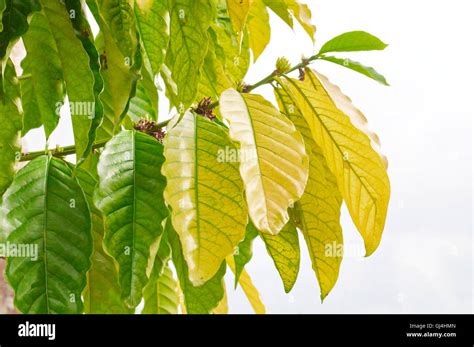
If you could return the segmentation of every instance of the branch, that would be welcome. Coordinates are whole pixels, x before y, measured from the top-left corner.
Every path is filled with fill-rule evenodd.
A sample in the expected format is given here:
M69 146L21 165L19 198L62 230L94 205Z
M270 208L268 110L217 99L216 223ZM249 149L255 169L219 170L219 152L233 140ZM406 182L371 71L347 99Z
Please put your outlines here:
M62 157L69 155L76 154L76 148L75 144L70 146L60 147L53 149L45 150L22 154L19 162L30 161L38 157L49 153L53 156ZM102 148L108 141L101 141L93 144L92 149Z

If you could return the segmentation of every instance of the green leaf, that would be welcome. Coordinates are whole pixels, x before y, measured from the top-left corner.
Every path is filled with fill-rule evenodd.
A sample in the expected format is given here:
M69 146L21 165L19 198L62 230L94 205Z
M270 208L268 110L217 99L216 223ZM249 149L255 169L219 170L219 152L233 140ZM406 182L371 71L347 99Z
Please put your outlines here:
M87 152L89 145L89 134L94 116L96 96L94 92L95 80L93 72L91 71L89 63L90 59L80 40L77 37L74 29L70 21L69 14L65 6L59 1L55 1L41 0L44 15L49 26L49 32L51 33L55 43L52 50L50 50L50 54L57 53L59 59L61 63L64 81L66 86L71 112L76 150L76 160L79 162Z
M153 77L157 75L160 71L165 58L167 48L169 43L170 27L169 9L166 1L152 0L135 0L135 4L134 9L137 25L142 42L146 57L150 63Z
M320 77L310 70L306 69L304 82L287 78L283 82L290 94L292 101L302 113L310 128L314 141L320 146L329 168L336 178L339 189L346 203L355 225L364 239L367 256L375 251L380 242L385 222L390 192L390 185L383 160L371 145L369 136L355 126L351 121L356 119L342 112L340 105L336 105L335 101L328 92L328 88L321 83Z
M263 1L268 8L269 8L283 20L286 24L292 28L293 28L293 18L289 10L288 3L284 0L263 0Z
M105 226L104 246L107 253L111 255L117 262L119 267L119 279L122 291L122 297L130 307L135 307L139 304L142 297L142 291L148 280L146 271L150 254L150 248L158 241L162 231L161 223L167 214L162 195L165 184L165 180L160 171L164 159L163 154L163 147L155 138L133 130L124 130L108 142L100 158L98 166L99 185L96 191L95 204L104 216Z
M88 206L82 190L77 181L72 176L72 171L66 162L54 157L42 156L32 161L18 172L12 184L5 193L2 207L4 219L3 224L8 236L7 241L12 244L27 244L37 248L37 257L8 257L6 273L9 282L15 290L15 305L22 313L81 313L83 309L81 294L86 282L86 273L90 266L90 257L92 253L91 221Z
M145 304L142 314L177 314L178 312L179 297L177 292L178 288L177 282L174 278L171 269L167 266L165 266L162 273L158 278L152 277L150 278L150 282L144 290Z
M9 60L6 66L4 77L2 77L5 82L4 85L5 93L0 98L0 128L0 200L3 193L10 184L15 174L15 166L20 154L20 133L22 125L22 118L21 105L19 97L19 87L13 63Z
M169 260L171 256L171 250L168 238L168 230L170 226L165 226L165 231L162 236L148 284L144 287L144 296L145 304L142 313L145 314L176 314L178 309L179 300L178 293L178 283L174 278L171 270L168 265ZM171 220L167 219L165 223L169 224Z
M170 68L172 73L172 77L176 84L178 93L179 103L182 104L183 109L187 109L193 102L197 93L200 76L200 70L206 56L208 48L208 36L207 32L212 18L212 9L210 3L204 0L171 0L172 5L170 16L171 23L170 30L170 46L169 50L172 56Z
M63 103L65 94L64 81L61 61L57 50L57 46L51 31L50 23L42 12L33 14L28 32L23 37L25 48L28 53L22 62L23 74L24 78L20 81L21 87L24 116L23 135L32 129L43 125L47 139L56 127L59 121L59 110Z
M188 274L188 267L183 255L183 251L181 245L178 234L173 229L172 223L168 223L166 229L172 251L172 257L174 265L176 269L181 289L183 293L186 312L189 314L209 314L216 308L224 297L224 277L226 270L226 264L223 262L214 276L202 285L195 287L189 279Z
M98 3L98 10L103 22L98 24L103 28L103 23L107 26L110 33L122 54L127 61L129 66L133 65L137 44L137 37L134 12L131 4L131 0L100 0Z
M316 27L312 23L312 15L311 11L308 6L308 5L300 3L298 0L284 0L290 10L299 23L309 36L314 43L315 37Z
M10 53L11 49L21 36L27 32L29 23L29 17L32 12L41 10L38 0L7 0L1 19L3 28L0 31L0 60L3 66L5 65Z
M240 162L240 172L244 182L249 213L252 221L259 231L273 234L277 234L289 220L288 207L300 198L304 191L308 174L308 158L305 152L303 139L289 120L285 117L269 102L259 95L253 94L241 94L231 88L222 93L220 100L220 110L224 119L230 123L230 135L232 139L240 144L240 151L243 156Z
M231 141L225 129L203 117L188 111L173 128L168 127L168 133L164 141L166 160L161 171L167 177L167 185L165 191L165 200L172 209L172 222L182 242L184 255L189 269L189 278L194 285L201 285L215 275L225 258L234 251L235 246L244 238L246 225L248 220L243 192L243 185L239 174L238 163L226 160L223 155L224 151L236 152L236 148Z
M376 37L366 32L362 31L353 31L351 32L347 32L335 37L323 45L318 54L321 54L329 52L350 52L359 51L382 50L389 46Z
M6 7L6 3L5 1L7 0L0 0L0 32L3 31L3 25L2 20L4 10L5 12Z
M144 71L143 79L138 81L136 88L136 95L131 99L128 111L128 115L134 123L143 118L156 121L158 118L158 92L148 72Z
M66 0L66 6L69 13L75 13L74 17L70 17L77 36L89 57L89 66L94 76L94 111L93 116L88 134L88 140L86 148L81 158L77 164L78 167L89 155L91 151L97 135L97 130L102 123L104 112L102 103L100 97L104 87L104 83L100 73L100 60L99 55L93 40L93 34L86 17L82 10L81 0Z
M224 62L224 70L233 83L234 85L243 80L243 79L247 72L250 65L250 52L248 31L245 29L241 45L237 45L237 39L234 33L230 32L228 26L212 25L211 38L213 39L215 47L216 55L219 61ZM225 23L228 18L225 18L220 21Z
M255 62L264 50L270 41L271 31L270 24L270 20L268 12L263 1L254 1L251 6L248 18L248 24L249 38L250 48L252 49L254 62Z
M91 259L91 266L87 274L87 283L83 293L84 301L84 312L87 314L113 314L134 313L121 301L121 294L118 280L118 276L113 259L105 252L102 245L104 232L103 218L100 212L93 203L93 196L94 190L97 184L97 178L82 167L77 169L77 179L84 192L91 214L93 246L93 253Z
M384 85L389 85L386 80L384 76L377 72L374 68L363 65L361 63L346 58L346 59L339 58L332 56L321 56L319 59L328 61L345 67L360 73Z
M244 269L245 265L250 261L253 255L253 251L252 248L254 239L259 235L258 231L250 221L247 225L245 238L240 242L234 255L235 269L235 278L234 285L236 288L241 274Z
M343 247L343 237L340 222L340 210L342 199L338 189L336 179L327 166L321 149L313 139L310 128L301 111L293 102L286 89L276 88L275 93L281 112L287 116L292 121L303 136L310 163L308 182L304 193L300 200L295 205L292 211L292 218L303 234L306 242L314 271L318 280L321 291L321 299L323 300L334 286L338 278L342 255L338 250Z
M286 293L290 292L293 287L298 275L300 263L300 252L298 236L295 224L290 220L277 235L273 235L262 233L260 235L264 242L267 250L273 260L283 282L285 291Z
M224 65L222 61L218 59L215 53L215 46L212 40L201 71L202 75L200 81L198 95L198 100L206 97L210 97L214 100L218 100L221 93L232 86L232 82L226 74L224 69Z

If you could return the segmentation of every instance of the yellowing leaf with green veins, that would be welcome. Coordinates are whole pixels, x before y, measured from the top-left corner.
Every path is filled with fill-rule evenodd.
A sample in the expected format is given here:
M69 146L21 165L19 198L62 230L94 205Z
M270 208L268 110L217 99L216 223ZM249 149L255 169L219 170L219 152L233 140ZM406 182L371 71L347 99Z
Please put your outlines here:
M194 102L197 93L200 76L200 70L206 56L208 48L208 29L210 25L212 14L212 9L210 3L204 0L171 0L170 17L170 45L169 50L172 58L169 66L172 73L172 78L177 85L178 99L184 110Z
M241 94L231 88L222 93L220 100L220 110L224 119L230 123L230 135L232 139L240 144L241 157L240 172L244 182L247 202L250 217L258 230L272 234L277 234L289 220L288 207L294 202L299 200L304 191L308 175L308 158L306 154L303 139L292 123L284 116L269 102L259 95L251 94Z
M314 141L309 127L300 110L291 99L284 88L276 88L275 93L281 112L287 116L292 121L303 136L310 162L308 182L304 193L300 200L294 205L291 214L294 221L303 234L306 242L314 271L318 280L321 291L321 299L325 298L337 281L343 255L337 252L343 244L343 237L340 222L340 210L342 199L337 186L336 179L327 166L321 149Z
M169 241L172 251L172 258L177 274L179 280L179 284L180 300L181 309L183 313L194 314L209 314L217 307L224 297L225 293L225 288L224 277L226 270L225 262L222 263L214 276L200 286L195 286L190 282L188 267L183 255L182 242L180 242L179 237L173 228L172 223L167 223L165 231L168 236Z
M372 254L379 245L385 223L390 193L390 185L383 161L371 145L369 137L351 123L351 118L339 109L317 76L311 70L306 69L304 82L285 77L283 81L287 88L293 101L301 111L311 130L314 140L321 148L328 166L336 177L339 189L347 205L353 221L364 239L367 255Z
M178 314L178 303L179 303L177 283L169 266L165 265L160 275L155 277L154 275L151 276L150 281L144 290L145 305L142 314Z
M269 255L271 256L283 282L284 288L286 293L290 292L293 287L299 273L300 261L300 252L299 241L296 227L293 221L291 219L277 235L272 235L260 233L260 235L264 242Z
M242 38L242 34L252 5L255 0L227 0L227 7L228 11L234 31L238 34L239 38L239 43Z
M225 257L232 253L236 245L244 238L247 221L246 205L243 195L243 185L239 173L238 163L224 160L219 153L226 150L237 151L225 129L203 117L188 111L177 124L169 130L164 142L166 160L161 171L168 178L165 193L165 199L172 209L172 223L181 240L183 251L189 270L189 278L195 286L201 285L215 275Z
M259 293L245 269L242 269L241 273L239 277L238 281L248 300L254 310L256 314L265 314L266 310L265 306L262 301ZM229 266L235 275L236 272L234 259L232 257L228 257L226 261Z
M269 15L263 1L259 0L253 2L249 12L248 19L248 26L250 47L253 52L253 58L255 62L264 50L270 41L271 32Z
M327 77L317 72L315 73L319 80L334 102L337 108L350 118L353 125L356 127L369 137L372 147L379 155L386 169L388 166L388 159L381 151L379 136L368 128L368 121L361 111L354 106L350 98L341 91L339 87L330 82Z

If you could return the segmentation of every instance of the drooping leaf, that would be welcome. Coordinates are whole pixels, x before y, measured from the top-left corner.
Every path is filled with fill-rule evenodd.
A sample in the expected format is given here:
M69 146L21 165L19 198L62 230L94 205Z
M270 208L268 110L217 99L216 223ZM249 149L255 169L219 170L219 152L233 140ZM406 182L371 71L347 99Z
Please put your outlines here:
M227 4L227 8L232 25L235 32L239 38L238 42L240 46L240 44L249 13L254 0L226 0Z
M31 13L41 10L38 0L5 0L5 6L1 18L3 28L0 31L0 60L2 63L2 70L6 63L12 48L21 36L27 32L29 23L29 17Z
M219 61L224 62L224 70L231 81L235 84L242 81L248 70L250 63L250 56L249 37L247 29L244 33L240 47L237 43L237 39L233 32L229 31L228 26L223 26L213 25L211 38L213 39L215 47L216 55ZM221 17L220 21L226 23L227 17L223 19Z
M224 283L224 295L222 299L219 303L217 307L211 312L214 314L228 314L229 312L228 302L227 291Z
M89 314L129 314L134 312L125 305L121 298L121 293L118 280L118 276L113 259L104 251L103 246L104 227L102 214L95 206L93 202L93 196L97 183L97 178L80 166L76 172L78 181L84 192L91 214L92 229L93 249L93 253L91 259L91 266L87 274L87 283L83 293L84 301L84 313Z
M104 81L104 90L100 97L104 108L104 117L103 122L98 131L97 140L107 140L113 137L115 133L119 130L120 118L128 104L130 95L132 89L133 77L129 66L125 63L125 59L107 29L100 32L96 39L96 45L101 55L101 75Z
M145 304L142 314L178 314L178 306L179 300L177 290L177 283L173 276L171 269L166 265L161 275L157 278L151 277L150 282L144 290Z
M376 37L366 32L362 31L353 31L351 32L347 32L337 36L325 43L320 49L319 54L330 52L350 52L359 51L382 50L389 46Z
M0 184L0 201L3 193L10 184L14 176L15 172L14 168L17 161L20 157L20 133L22 125L22 117L19 86L13 63L9 60L5 68L4 87L5 91L2 97L0 96Z
M50 31L55 43L56 49L49 53L57 52L60 61L62 66L63 78L66 86L71 112L76 150L76 158L78 162L81 159L89 148L89 133L94 117L96 96L94 92L95 82L94 75L90 68L90 58L77 36L69 18L69 14L65 5L59 1L40 0L45 18L50 27Z
M165 184L165 180L159 171L164 160L163 153L163 147L157 140L152 137L134 130L124 130L108 142L100 158L98 166L99 183L95 198L95 204L104 216L105 226L104 246L106 251L116 260L119 266L119 280L122 291L122 297L130 307L135 307L140 303L143 288L148 281L146 270L150 253L150 249L162 233L161 223L167 214L162 195Z
M172 272L168 265L171 255L171 248L168 239L168 227L165 227L165 231L160 241L159 248L157 252L148 284L144 287L144 297L145 303L142 313L147 314L176 314L178 310L179 299L178 296L178 284L174 277ZM166 223L170 223L169 218Z
M247 221L246 205L243 195L243 186L238 169L238 163L225 160L221 155L226 149L231 152L236 150L227 133L221 126L191 112L187 112L173 128L169 129L164 141L166 159L162 171L168 180L165 192L165 199L172 209L172 221L182 243L183 251L189 270L189 278L194 285L201 285L215 275L226 256L232 253L236 245L244 238Z
M215 49L215 45L211 40L209 49L202 67L202 74L199 85L198 97L197 99L199 100L205 97L210 97L214 100L218 100L221 93L232 86L232 82L226 74L224 69L224 65L222 61L216 57Z
M299 273L300 259L300 252L298 236L295 224L291 219L276 236L263 233L259 233L264 242L267 250L269 254L272 258L282 280L284 287L286 293L290 292L293 287Z
M103 20L103 24L107 25L108 31L111 35L125 59L128 60L128 65L131 66L134 58L137 45L137 38L134 12L130 0L101 0L97 1L99 13Z
M277 234L289 220L288 207L300 198L304 191L308 175L308 158L305 152L303 139L289 120L285 117L269 102L261 96L253 94L241 94L231 88L222 93L220 100L220 110L224 119L230 123L230 135L233 140L239 142L241 154L240 171L245 186L247 203L252 221L259 231L273 234Z
M82 190L77 181L72 176L72 170L65 161L44 155L35 159L18 172L12 184L5 193L2 206L4 219L3 225L8 235L8 242L15 244L28 244L37 249L37 256L25 257L8 257L6 273L9 282L15 290L15 305L22 313L81 313L83 309L81 294L86 282L86 274L90 266L90 257L92 253L91 221L88 206Z
M136 88L136 95L131 99L128 111L128 115L134 123L143 118L156 121L158 118L158 92L152 80L147 71L144 71L143 79L138 82Z
M239 283L247 298L249 302L254 310L256 314L265 314L266 310L265 306L262 301L259 293L245 269L243 269L239 278ZM233 272L236 273L234 260L231 256L227 258L227 263Z
M346 58L346 59L339 58L332 56L323 56L318 59L329 61L360 73L384 85L389 85L386 80L384 76L377 72L374 68L366 66L356 61L351 60Z
M52 34L50 25L45 15L41 12L37 12L32 17L28 32L23 37L23 41L28 54L22 62L23 74L26 77L21 80L21 88L24 114L23 135L32 129L43 125L47 139L56 127L59 121L59 110L63 103L65 94L62 66L56 43Z
M200 78L200 70L206 56L208 48L208 36L207 32L209 27L212 15L212 9L210 3L204 0L171 0L172 6L170 10L170 45L169 50L172 57L169 66L171 70L173 79L177 86L179 102L185 110L194 100L198 90L198 86Z
M77 165L78 166L82 164L88 157L91 151L97 136L97 130L102 123L104 112L102 101L100 100L100 96L104 88L104 83L100 71L100 59L99 54L95 46L93 38L93 34L88 22L85 14L82 9L82 4L80 0L66 0L66 6L77 37L80 41L89 58L89 67L94 76L94 84L93 88L94 92L94 102L93 113L90 126L88 133L88 140L87 145Z
M315 37L316 27L312 23L312 15L311 11L307 5L302 3L298 0L284 0L288 7L290 11L291 11L295 18L303 28L309 36L314 43Z
M342 199L337 186L336 179L327 166L321 148L314 142L309 126L297 105L292 100L284 88L276 88L275 93L281 112L287 116L292 121L303 136L310 163L308 182L304 193L300 201L296 202L292 212L292 218L303 234L306 242L314 271L318 280L321 291L321 299L324 299L336 283L342 258L343 237L340 222L340 210Z
M355 107L349 97L342 93L339 87L330 82L327 77L317 72L314 72L323 86L326 90L338 109L342 111L347 116L350 118L352 124L366 135L370 140L372 148L378 153L386 169L388 168L388 161L386 156L382 153L380 141L378 135L369 129L367 119L360 110Z
M340 110L318 78L311 70L306 69L304 82L286 78L283 82L287 87L293 102L299 108L310 128L315 142L320 146L329 168L336 177L338 186L356 226L363 237L367 255L373 253L380 242L385 222L390 192L390 186L383 162L378 154L372 147L368 136L351 123L351 118Z
M292 28L293 28L293 18L289 10L289 8L288 3L284 0L263 0L263 1L268 8L269 8L283 20L286 24Z
M134 9L137 25L143 45L144 50L152 71L153 77L159 73L165 58L167 48L169 43L170 27L169 9L166 1L152 0L135 0L135 4Z
M2 20L4 10L5 12L6 6L6 0L0 0L0 32L3 31L3 25Z
M258 231L250 221L247 225L245 238L239 244L234 254L235 270L235 277L234 286L236 287L240 278L240 276L245 266L251 259L253 255L253 251L252 248L254 239L259 235Z
M255 62L264 50L270 41L271 32L269 15L265 5L262 0L257 1L253 1L250 10L248 17L248 24L249 38L250 48L252 49L254 62Z
M183 294L185 311L189 314L207 314L212 312L220 303L224 296L224 277L226 270L225 262L223 262L214 276L202 285L195 287L189 279L188 268L186 261L183 256L183 252L178 234L173 229L172 223L167 223L166 231L172 250L172 257L179 281L179 287Z

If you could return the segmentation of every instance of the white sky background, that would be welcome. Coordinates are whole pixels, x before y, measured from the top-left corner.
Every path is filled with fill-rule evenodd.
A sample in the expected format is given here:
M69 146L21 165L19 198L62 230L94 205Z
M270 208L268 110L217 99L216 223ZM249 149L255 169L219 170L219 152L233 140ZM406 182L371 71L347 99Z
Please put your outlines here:
M317 29L316 49L331 38L346 31L364 30L374 34L390 45L384 52L341 54L375 68L386 77L391 86L385 87L363 76L327 62L317 62L314 67L326 75L343 90L364 113L368 119L370 128L380 136L383 151L388 157L392 192L387 221L381 245L371 257L347 256L343 260L338 283L321 305L317 283L305 245L301 242L302 258L299 277L291 293L286 295L276 270L261 241L254 242L254 257L247 268L269 312L276 313L462 313L473 312L473 294L472 177L472 109L474 70L474 51L472 44L474 2L467 0L383 0L306 0L312 10ZM294 34L277 16L272 15L272 42L245 79L249 83L254 83L272 71L277 57L285 56L295 65L303 54L309 56L316 51L299 26ZM233 276L228 271L227 282L230 311L237 313L253 312L241 290L233 291ZM363 243L344 208L342 220L346 247L361 250ZM60 124L50 139L50 146L71 144L72 132L68 117L62 117ZM45 148L42 130L31 131L24 142L30 151ZM264 87L254 90L273 100L272 89ZM160 120L168 117L161 114Z

